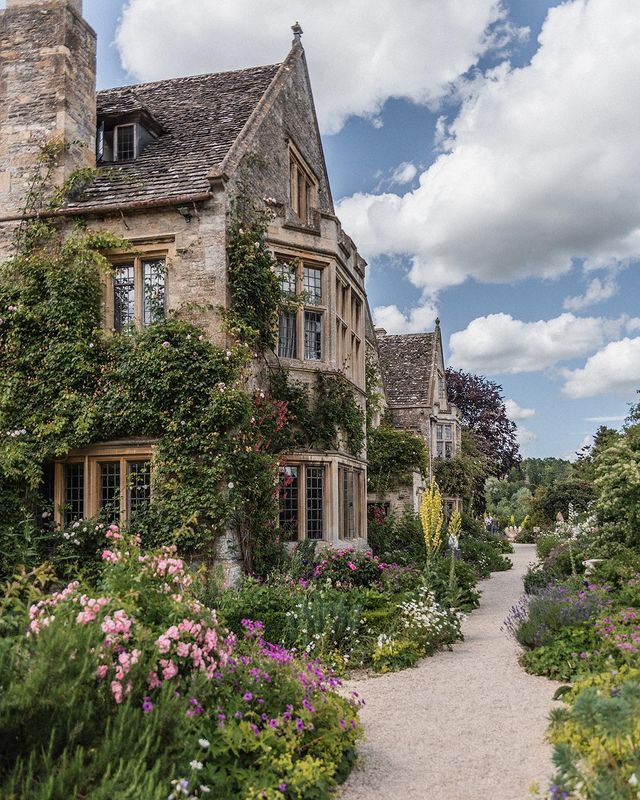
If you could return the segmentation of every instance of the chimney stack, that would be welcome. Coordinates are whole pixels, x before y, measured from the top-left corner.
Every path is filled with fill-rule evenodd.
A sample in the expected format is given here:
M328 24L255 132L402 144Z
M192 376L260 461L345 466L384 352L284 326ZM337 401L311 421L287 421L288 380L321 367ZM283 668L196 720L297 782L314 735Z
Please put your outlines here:
M30 180L36 168L40 145L54 139L64 140L71 148L61 156L54 178L58 186L78 167L95 166L96 109L95 87L96 67L96 34L82 17L82 0L7 0L6 9L0 13L0 216L13 214L23 208Z

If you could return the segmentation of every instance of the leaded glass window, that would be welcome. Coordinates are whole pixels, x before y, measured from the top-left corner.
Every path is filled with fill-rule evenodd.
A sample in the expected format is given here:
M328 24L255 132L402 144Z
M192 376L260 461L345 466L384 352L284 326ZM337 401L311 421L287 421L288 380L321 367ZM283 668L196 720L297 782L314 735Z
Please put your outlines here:
M119 521L120 512L120 461L100 462L99 504L101 510L109 522Z
M65 465L64 521L66 525L72 522L83 518L84 514L84 463L72 463Z
M297 466L281 466L279 472L279 525L286 541L294 541L298 539L299 514L299 478Z
M325 467L318 467L306 466L306 534L308 539L317 540L322 540L324 533L324 485Z
M151 498L151 463L148 461L130 461L127 465L127 513L129 522L137 512L144 511L149 505Z
M142 265L144 296L143 323L146 325L162 320L165 314L165 259L154 259L152 260L143 260Z
M278 354L279 357L288 358L296 358L297 354L296 314L292 312L282 312L279 317Z
M303 286L306 302L311 305L320 305L322 302L322 269L306 266L304 266Z
M279 265L280 287L283 294L290 297L296 295L297 286L296 285L296 268L295 264L281 262Z
M322 328L323 316L321 312L304 311L304 358L308 360L322 360Z
M121 161L131 160L135 158L135 125L132 124L118 126L115 128L116 138L116 160Z
M127 329L135 323L135 272L134 263L116 266L114 277L114 329L119 332Z

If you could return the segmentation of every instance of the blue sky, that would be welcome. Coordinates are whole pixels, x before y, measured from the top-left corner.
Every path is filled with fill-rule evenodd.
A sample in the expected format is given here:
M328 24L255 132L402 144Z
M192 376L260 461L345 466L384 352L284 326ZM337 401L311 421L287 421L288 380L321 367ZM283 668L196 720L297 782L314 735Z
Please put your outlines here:
M640 54L640 8L635 0L569 0L563 4L541 0L379 0L374 7L363 0L284 1L280 0L84 0L85 15L99 36L98 81L100 87L283 60L292 37L288 26L299 17L319 114L331 182L340 217L369 262L368 295L377 320L392 332L428 330L439 315L449 363L500 382L522 435L524 455L569 457L602 422L618 427L640 384L640 169Z

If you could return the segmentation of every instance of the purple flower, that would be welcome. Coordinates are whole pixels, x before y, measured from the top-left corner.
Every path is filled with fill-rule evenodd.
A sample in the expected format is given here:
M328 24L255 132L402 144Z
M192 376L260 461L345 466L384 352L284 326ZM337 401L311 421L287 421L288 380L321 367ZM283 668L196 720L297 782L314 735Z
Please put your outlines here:
M280 783L278 787L279 791L283 793L285 792L287 788L287 784L285 783Z
M305 729L305 725L302 719L298 718L296 720L296 727L298 731L302 731Z
M166 349L166 348L170 347L170 342L165 340L162 344L162 347Z
M279 723L277 719L271 719L269 722L269 726L274 729L278 727L279 725Z
M153 708L153 704L149 696L146 696L143 698L142 709L144 713L149 713Z
M243 700L246 702L250 702L253 700L253 696L252 693L247 691L243 696Z

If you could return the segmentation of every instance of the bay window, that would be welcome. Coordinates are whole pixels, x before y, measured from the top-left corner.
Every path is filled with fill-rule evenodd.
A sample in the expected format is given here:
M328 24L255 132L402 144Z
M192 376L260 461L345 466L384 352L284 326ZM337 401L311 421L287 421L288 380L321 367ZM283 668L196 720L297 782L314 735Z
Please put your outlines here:
M280 288L285 298L295 298L299 301L295 310L287 310L280 313L278 327L278 342L277 351L279 357L311 361L321 361L325 359L325 326L326 312L325 267L296 261L279 263Z

